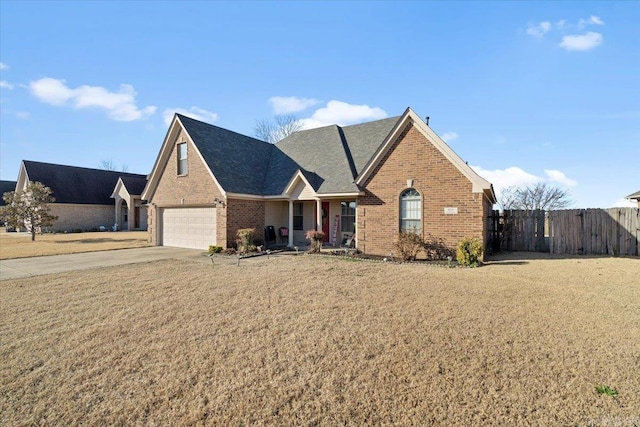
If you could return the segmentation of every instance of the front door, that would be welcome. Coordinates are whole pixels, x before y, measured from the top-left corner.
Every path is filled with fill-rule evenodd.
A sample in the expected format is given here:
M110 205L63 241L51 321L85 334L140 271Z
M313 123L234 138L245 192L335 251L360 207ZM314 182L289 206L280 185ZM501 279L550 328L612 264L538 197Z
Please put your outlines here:
M322 202L322 230L324 234L324 243L329 242L330 223L329 225L330 219L329 211L330 203L328 202Z
M140 229L140 207L134 207L134 228L138 229L139 227Z

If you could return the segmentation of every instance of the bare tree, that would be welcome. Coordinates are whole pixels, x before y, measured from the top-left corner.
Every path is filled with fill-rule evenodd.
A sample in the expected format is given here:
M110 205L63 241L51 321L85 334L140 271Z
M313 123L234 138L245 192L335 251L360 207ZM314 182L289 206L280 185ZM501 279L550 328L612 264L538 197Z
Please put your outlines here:
M502 190L499 203L503 210L517 209L524 210L555 210L569 207L573 202L570 198L570 192L546 183L540 182L524 187L515 187L517 186L508 187Z
M102 160L101 163L101 168L105 170L112 171L117 171L118 169L112 159L108 159L110 160ZM120 169L121 172L128 172L129 170L128 165L124 164L123 164Z
M257 138L270 143L275 143L285 138L293 133L302 129L302 123L293 115L276 115L273 121L267 120L261 120L257 121L253 131Z
M3 194L3 199L7 205L2 208L2 219L8 225L17 229L23 227L27 227L31 233L32 242L35 240L35 236L39 229L44 226L50 226L58 217L49 213L50 209L47 204L52 203L56 200L51 196L52 190L41 183L36 181L28 183L25 191L17 192L7 192Z

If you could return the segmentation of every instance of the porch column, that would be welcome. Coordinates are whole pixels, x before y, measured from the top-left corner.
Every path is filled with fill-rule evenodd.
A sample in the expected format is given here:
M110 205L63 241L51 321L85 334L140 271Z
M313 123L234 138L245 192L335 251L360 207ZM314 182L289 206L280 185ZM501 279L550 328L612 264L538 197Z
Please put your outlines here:
M121 223L120 219L121 213L122 198L118 195L117 195L115 199L115 224L116 224L120 225ZM108 224L109 229L113 229L112 228L114 224Z
M322 231L322 204L320 199L316 199L316 225L315 227L316 231Z
M293 201L289 199L288 208L288 226L289 230L288 237L288 247L293 247Z
M135 222L134 216L135 204L133 198L134 197L129 197L129 200L127 205L128 213L128 231L132 231L134 227L134 220Z

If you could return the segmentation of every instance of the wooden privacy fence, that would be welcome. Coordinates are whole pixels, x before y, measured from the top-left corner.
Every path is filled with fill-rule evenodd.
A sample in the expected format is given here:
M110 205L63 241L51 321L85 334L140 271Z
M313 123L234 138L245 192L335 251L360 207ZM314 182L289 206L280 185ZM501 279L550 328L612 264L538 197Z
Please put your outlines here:
M549 252L556 254L599 254L640 256L640 208L612 208L610 209L581 209L550 211L537 210L529 211L519 210L493 211L489 218L488 229L491 250Z
M640 227L640 208L612 208L610 209L583 209L552 211L548 212L549 230L549 249L552 254L591 254L628 255L635 256L639 255Z
M520 210L507 210L503 212L503 234L501 244L502 250L511 251L547 252L548 248L546 244L545 233L545 210L539 210L528 211Z

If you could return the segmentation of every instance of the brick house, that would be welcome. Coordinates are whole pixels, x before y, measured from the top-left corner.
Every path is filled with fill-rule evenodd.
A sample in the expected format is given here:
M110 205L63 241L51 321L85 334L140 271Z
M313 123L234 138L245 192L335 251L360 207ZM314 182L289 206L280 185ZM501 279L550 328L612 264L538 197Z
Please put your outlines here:
M146 183L146 175L62 165L24 160L21 164L16 184L15 191L23 191L29 182L40 182L51 189L55 202L49 205L52 214L59 217L52 226L47 227L45 231L95 230L102 226L109 229L117 222L119 230L146 230L146 208L142 204L139 196ZM130 194L129 191L138 194Z
M235 234L238 229L256 227L258 240L263 240L262 229L276 230L276 236L265 232L266 240L279 239L290 246L308 244L304 238L305 230L316 229L325 231L325 244L340 245L344 238L354 234L357 248L366 253L384 255L390 252L400 230L408 229L427 237L442 239L451 249L464 237L477 237L487 242L487 219L496 198L492 185L478 175L409 108L400 116L357 125L341 127L336 125L296 132L276 144L271 144L177 114L173 118L142 196L149 203L148 228L152 244L206 249L208 245L235 246Z
M640 191L638 191L636 192L631 194L627 196L625 198L631 202L635 202L638 204L638 208L640 208Z
M4 199L2 197L6 192L10 192L15 191L17 182L15 181L0 180L0 207L5 205Z

